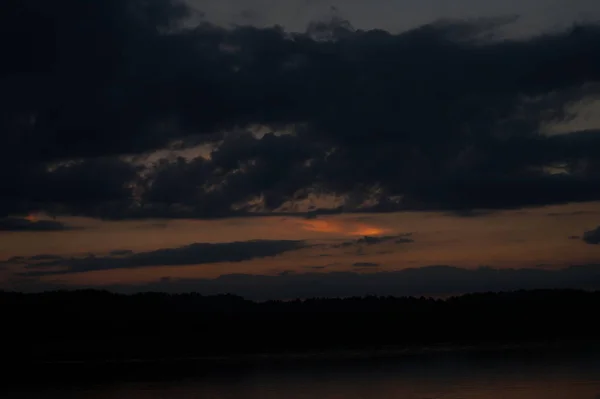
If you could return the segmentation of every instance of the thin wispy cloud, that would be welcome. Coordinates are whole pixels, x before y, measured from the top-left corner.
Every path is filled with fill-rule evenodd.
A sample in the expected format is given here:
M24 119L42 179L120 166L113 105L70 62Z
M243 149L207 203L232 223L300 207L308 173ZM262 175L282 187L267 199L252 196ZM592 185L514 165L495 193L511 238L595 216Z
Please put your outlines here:
M295 241L251 240L253 241L222 243L197 243L178 248L170 248L138 253L123 250L114 252L107 256L90 255L86 257L55 257L49 258L36 256L19 259L19 263L24 264L27 270L18 274L27 277L37 277L120 269L135 269L156 266L180 266L227 262L239 262L279 255L286 252L303 248L308 245L302 241Z
M60 221L50 220L38 220L32 217L25 218L13 217L8 217L6 218L0 218L0 232L24 232L28 231L33 232L35 231L40 232L51 232L68 230L73 228Z

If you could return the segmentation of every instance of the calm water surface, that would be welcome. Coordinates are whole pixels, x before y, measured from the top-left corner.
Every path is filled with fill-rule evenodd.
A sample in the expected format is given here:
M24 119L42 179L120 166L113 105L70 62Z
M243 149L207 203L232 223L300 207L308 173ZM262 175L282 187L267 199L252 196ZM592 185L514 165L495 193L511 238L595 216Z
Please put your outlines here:
M600 399L600 358L592 353L575 356L522 356L515 357L499 355L483 358L457 355L424 359L375 361L359 361L331 363L317 365L254 367L232 371L204 372L195 375L156 382L143 381L143 376L136 381L103 383L99 382L87 385L68 383L46 388L31 386L18 388L13 392L1 396L6 399L55 399L62 398L99 399L340 399L498 399L502 398L525 399Z

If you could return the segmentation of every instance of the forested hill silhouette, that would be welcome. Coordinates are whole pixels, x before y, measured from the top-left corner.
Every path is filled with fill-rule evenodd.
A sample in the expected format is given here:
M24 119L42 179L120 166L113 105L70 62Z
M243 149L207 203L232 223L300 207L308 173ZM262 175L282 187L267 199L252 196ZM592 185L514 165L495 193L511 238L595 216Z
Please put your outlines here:
M296 353L342 349L357 350L391 347L406 348L427 345L468 345L553 342L567 340L594 340L600 337L600 325L596 320L600 302L600 292L565 290L545 290L471 294L442 299L402 297L373 297L334 299L315 299L288 301L253 302L233 295L205 296L198 294L176 294L150 293L124 295L101 291L86 290L29 294L0 292L5 350L3 354L5 361L111 360L183 358L273 353Z

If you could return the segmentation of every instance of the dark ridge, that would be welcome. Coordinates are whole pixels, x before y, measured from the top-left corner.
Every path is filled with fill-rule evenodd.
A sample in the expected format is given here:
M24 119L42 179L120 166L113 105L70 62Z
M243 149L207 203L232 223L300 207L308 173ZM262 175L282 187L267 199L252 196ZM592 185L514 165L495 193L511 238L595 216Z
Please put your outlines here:
M374 297L254 302L233 295L205 296L198 294L149 293L125 295L101 291L85 290L29 294L0 292L0 308L3 314L3 361L12 364L25 364L81 361L96 362L136 360L170 360L177 359L238 357L260 354L320 353L330 351L375 351L387 348L403 349L430 346L471 346L528 344L580 340L596 340L600 335L600 325L595 320L595 314L600 305L600 292L568 290L545 290L471 294L443 299L404 297Z

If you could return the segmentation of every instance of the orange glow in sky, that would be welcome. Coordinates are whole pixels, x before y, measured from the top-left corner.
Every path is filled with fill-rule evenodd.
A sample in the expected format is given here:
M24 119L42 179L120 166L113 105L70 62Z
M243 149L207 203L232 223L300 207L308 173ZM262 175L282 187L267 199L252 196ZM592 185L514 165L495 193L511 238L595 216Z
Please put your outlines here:
M30 214L26 216L25 219L32 223L37 222L38 218L34 214Z
M369 236L380 235L388 232L388 229L381 228L373 225L369 225L361 223L347 221L327 220L301 220L300 224L304 230L323 233L334 233L351 236Z
M366 236L379 235L386 233L386 230L379 228L371 226L363 226L365 225L361 226L356 230L350 233L350 235L362 236Z

